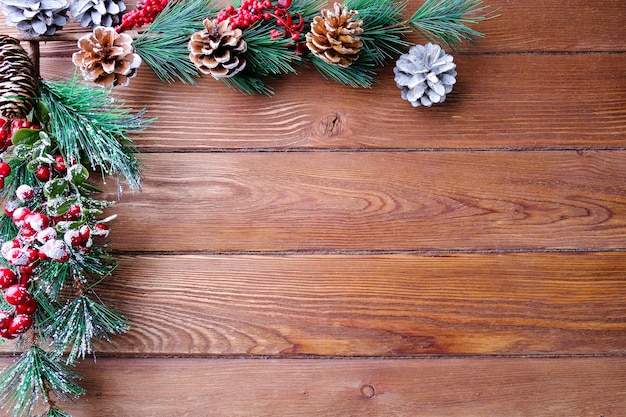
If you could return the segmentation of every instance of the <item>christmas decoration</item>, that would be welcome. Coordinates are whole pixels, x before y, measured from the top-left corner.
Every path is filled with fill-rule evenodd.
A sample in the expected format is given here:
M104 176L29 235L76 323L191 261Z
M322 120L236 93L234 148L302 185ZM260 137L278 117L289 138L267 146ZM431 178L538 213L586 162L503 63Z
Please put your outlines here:
M203 74L210 75L217 79L234 76L246 67L246 63L244 55L247 49L247 44L242 38L242 30L237 28L232 28L228 20L224 20L219 23L209 19L204 19L205 30L193 34L189 42L190 58Z
M6 25L17 27L20 33L34 37L45 35L52 35L59 29L65 26L69 19L67 15L69 4L67 0L41 0L37 1L31 0L2 0L2 10L6 17Z
M91 171L125 178L131 188L139 188L141 168L135 149L127 134L146 127L150 121L143 117L143 111L133 114L111 96L111 90L86 85L77 79L53 82L39 79L31 74L33 65L17 40L2 35L0 42L3 70L0 74L3 97L19 97L22 101L10 102L0 121L0 136L4 160L0 161L0 183L5 215L0 220L0 340L17 339L17 346L24 350L14 363L0 372L0 404L15 416L30 416L36 407L48 406L47 416L70 416L59 409L58 402L76 398L85 392L76 382L79 377L67 368L94 351L93 342L126 331L128 326L124 317L106 305L98 294L98 285L112 274L117 264L107 249L108 224L116 215L102 216L114 202L97 199L96 194L101 191L89 183ZM121 35L109 27L98 40L111 48L129 49L128 42L117 42ZM112 73L119 84L130 75L116 64ZM30 74L25 82L15 74ZM28 94L24 93L23 82L28 86ZM102 63L103 71L108 63Z
M91 27L102 26L109 27L117 25L120 23L122 12L126 10L126 6L123 0L72 0L70 4L70 12L74 21L79 23L84 27Z
M396 85L401 89L401 95L403 99L407 100L415 107L422 105L428 107L435 103L440 103L444 101L447 94L451 92L456 80L456 66L453 62L453 57L445 53L440 46L429 43L424 46L420 45L413 46L407 54L403 54L398 60L394 69Z
M135 53L131 37L125 34L118 34L113 27L97 26L93 32L80 38L78 44L81 50L73 54L72 60L81 70L84 77L89 80L104 86L127 85L130 79L135 76L136 70L141 63L141 58Z
M348 11L344 5L343 9L339 3L334 3L334 10L326 9L321 12L321 16L316 16L311 24L311 31L306 34L306 45L313 54L330 64L337 65L343 67L348 67L358 58L358 54L363 44L358 35L363 32L363 21L354 19L358 14L357 10Z
M0 117L8 120L25 118L32 108L34 104L34 100L38 89L38 83L33 65L24 49L20 46L18 41L5 35L0 35L0 72L2 76L0 79ZM6 140L6 130L4 130L4 138L0 137L1 141ZM5 149L6 146L0 146Z

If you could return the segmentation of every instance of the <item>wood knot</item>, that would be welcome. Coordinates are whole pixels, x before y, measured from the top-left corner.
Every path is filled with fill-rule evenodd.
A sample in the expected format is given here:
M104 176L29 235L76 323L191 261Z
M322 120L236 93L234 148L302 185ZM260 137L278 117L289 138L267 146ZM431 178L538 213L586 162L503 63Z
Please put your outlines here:
M363 397L366 398L370 399L374 397L376 393L376 392L375 388L371 385L369 384L365 384L360 388L360 392Z
M330 137L335 136L339 134L344 130L345 126L345 121L339 113L334 112L328 115L321 119L318 126L318 130L321 135Z

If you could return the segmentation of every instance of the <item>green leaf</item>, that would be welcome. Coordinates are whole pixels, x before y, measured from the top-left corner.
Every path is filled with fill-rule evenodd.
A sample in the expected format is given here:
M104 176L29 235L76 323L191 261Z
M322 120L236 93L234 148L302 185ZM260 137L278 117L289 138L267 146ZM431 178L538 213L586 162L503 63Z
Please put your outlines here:
M69 199L65 197L59 197L55 198L52 198L47 201L47 211L50 216L60 216L67 213L72 204L76 203L76 199Z
M85 182L89 177L89 173L87 169L83 165L79 164L76 164L69 167L67 171L67 177L71 183L76 184L81 184Z
M68 182L65 178L56 178L51 180L50 180L45 183L43 189L44 195L49 199L57 198L64 194L67 190Z
M33 145L39 138L39 134L40 130L31 129L27 128L20 128L13 133L11 140L14 145Z

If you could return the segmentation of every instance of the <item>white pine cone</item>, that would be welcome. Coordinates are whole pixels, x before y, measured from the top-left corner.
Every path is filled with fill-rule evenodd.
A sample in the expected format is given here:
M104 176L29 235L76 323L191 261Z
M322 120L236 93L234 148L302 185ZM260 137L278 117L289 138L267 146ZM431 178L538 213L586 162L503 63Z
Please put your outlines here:
M246 67L245 53L247 50L247 44L242 36L243 34L241 29L232 29L229 24L229 20L224 20L219 23L207 18L203 22L205 29L192 34L188 46L190 52L189 56L191 60L201 73L212 76L216 79L232 77L241 71Z
M434 103L444 102L447 94L451 92L456 81L456 66L453 62L453 57L445 53L439 45L429 43L425 45L416 45L410 48L408 53L400 56L394 69L396 85L401 89L402 98L409 101L415 108L421 105L430 107Z
M65 0L2 0L2 12L7 16L6 23L9 26L17 27L20 33L26 35L34 37L45 35L53 35L57 30L62 28L69 20L67 14L69 7L69 3Z
M126 10L126 6L123 0L71 0L70 9L74 22L80 23L82 27L94 27L98 26L113 27L120 23L122 11Z
M141 57L135 53L135 49L132 43L132 37L124 33L117 33L113 27L98 26L91 33L81 37L78 41L79 51L74 53L72 57L74 64L80 68L84 78L102 86L114 86L118 85L125 86L129 83L130 79L136 75L136 69L141 65Z

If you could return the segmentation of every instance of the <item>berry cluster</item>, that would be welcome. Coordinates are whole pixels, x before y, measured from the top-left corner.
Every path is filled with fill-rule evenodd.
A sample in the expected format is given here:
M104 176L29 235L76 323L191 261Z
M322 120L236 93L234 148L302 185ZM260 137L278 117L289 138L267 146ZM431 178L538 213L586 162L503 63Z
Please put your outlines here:
M146 24L152 23L160 12L164 9L167 4L168 0L145 0L137 3L136 8L130 11L122 16L121 24L115 28L118 33L127 30L140 27Z
M15 120L10 123L3 119L0 119L0 152L4 152L8 147L12 145L11 139L13 132L21 128L40 129L40 126L26 120Z
M0 268L0 288L4 290L4 299L14 307L14 311L0 311L0 336L9 339L14 338L28 330L32 324L32 316L38 305L28 292L28 288L39 264L42 260L64 263L69 261L72 253L90 253L93 242L92 236L108 236L108 226L98 222L92 227L86 224L74 229L65 228L69 223L80 222L83 216L81 206L77 204L72 205L67 212L60 216L49 216L40 210L27 208L42 199L42 189L23 184L18 187L15 192L16 198L8 201L5 206L5 215L10 217L19 230L14 239L4 242L0 248L0 252L11 268Z
M283 37L289 37L296 42L300 40L302 31L304 28L304 20L301 14L297 13L297 22L288 10L292 3L292 0L280 0L273 4L268 0L259 1L257 0L244 0L240 7L236 8L231 5L221 10L218 14L216 19L217 23L228 19L230 23L230 27L234 29L236 28L245 29L262 20L268 21L274 18L278 27L283 27L283 31L274 28L270 32L270 39L276 39Z

